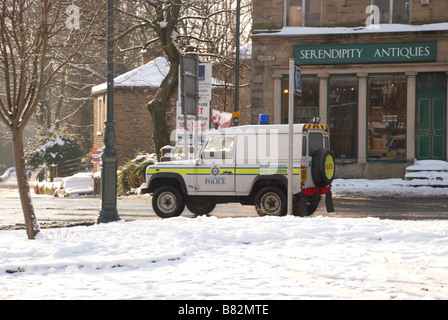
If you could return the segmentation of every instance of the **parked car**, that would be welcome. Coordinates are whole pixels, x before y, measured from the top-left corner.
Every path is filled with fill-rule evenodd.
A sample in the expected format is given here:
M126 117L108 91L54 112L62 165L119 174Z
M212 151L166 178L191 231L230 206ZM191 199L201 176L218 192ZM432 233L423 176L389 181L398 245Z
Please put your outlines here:
M92 173L78 173L69 177L63 178L59 188L55 192L54 196L59 197L79 196L88 195L94 195L94 182Z
M59 189L61 185L64 178L60 177L55 177L52 184L52 188L53 192L54 192Z

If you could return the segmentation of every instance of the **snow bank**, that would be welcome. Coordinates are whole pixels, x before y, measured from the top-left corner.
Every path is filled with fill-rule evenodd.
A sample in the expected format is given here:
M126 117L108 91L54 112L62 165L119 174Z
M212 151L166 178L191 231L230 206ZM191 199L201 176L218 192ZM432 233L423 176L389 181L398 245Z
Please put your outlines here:
M9 178L12 172L15 172L15 168L13 167L9 168L0 176L0 182L5 181Z
M406 180L412 180L411 184L416 185L424 185L436 187L448 187L448 162L444 161L436 160L416 160L414 165L410 166L406 168L406 172L404 178Z
M43 230L35 241L26 240L23 231L0 231L0 298L6 299L245 299L448 299L448 259L448 221L408 221L365 219L274 217L252 218L233 218L199 217L195 219L178 217L173 219L110 223L93 226Z
M439 160L416 160L414 164L415 165L410 166L406 168L406 171L448 171L448 162Z
M381 197L387 196L388 197L448 197L448 162L436 160L416 160L414 165L407 167L404 179L389 179L379 180L357 179L335 179L332 184L332 191L336 194L354 196Z
M332 184L332 190L334 194L349 196L372 197L420 197L424 198L439 197L448 197L448 189L444 186L448 183L443 183L439 180L435 179L420 181L408 181L396 178L398 179L371 180L365 179L335 179Z

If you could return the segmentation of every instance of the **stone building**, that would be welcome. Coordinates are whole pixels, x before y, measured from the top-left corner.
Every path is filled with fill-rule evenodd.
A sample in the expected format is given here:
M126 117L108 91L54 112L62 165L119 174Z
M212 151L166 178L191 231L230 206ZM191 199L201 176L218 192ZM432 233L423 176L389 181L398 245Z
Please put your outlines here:
M331 145L336 157L338 178L379 178L402 177L405 169L417 159L432 159L447 160L447 112L448 34L448 1L443 0L253 0L252 73L252 122L256 123L258 114L268 113L273 123L288 123L289 59L293 58L301 66L302 78L302 96L294 99L294 122L309 122L314 116L318 116L329 125L331 132Z

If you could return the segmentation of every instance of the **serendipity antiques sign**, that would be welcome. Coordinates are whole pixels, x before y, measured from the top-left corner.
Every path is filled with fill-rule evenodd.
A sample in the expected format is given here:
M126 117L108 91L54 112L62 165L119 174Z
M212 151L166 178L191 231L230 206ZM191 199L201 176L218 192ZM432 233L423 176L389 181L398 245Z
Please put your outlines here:
M368 63L391 63L414 62L421 62L436 61L437 47L437 41L429 42L386 43L362 44L335 44L313 45L298 45L294 46L294 53L295 61L301 65L314 64L345 64Z

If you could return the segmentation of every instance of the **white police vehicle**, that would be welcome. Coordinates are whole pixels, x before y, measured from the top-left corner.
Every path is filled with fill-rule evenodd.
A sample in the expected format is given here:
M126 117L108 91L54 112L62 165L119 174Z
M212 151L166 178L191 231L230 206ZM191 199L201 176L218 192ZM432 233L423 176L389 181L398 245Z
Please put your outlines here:
M152 203L155 213L162 218L180 216L186 207L196 215L209 214L220 203L238 202L244 205L254 205L259 216L269 215L280 216L287 214L289 125L249 125L217 130L213 130L208 133L204 143L194 160L162 162L147 167L146 178L147 192L153 194ZM316 211L322 195L326 195L327 211L334 212L331 195L331 185L335 172L335 163L333 153L330 148L329 126L320 124L293 124L293 214L299 216L308 216Z

